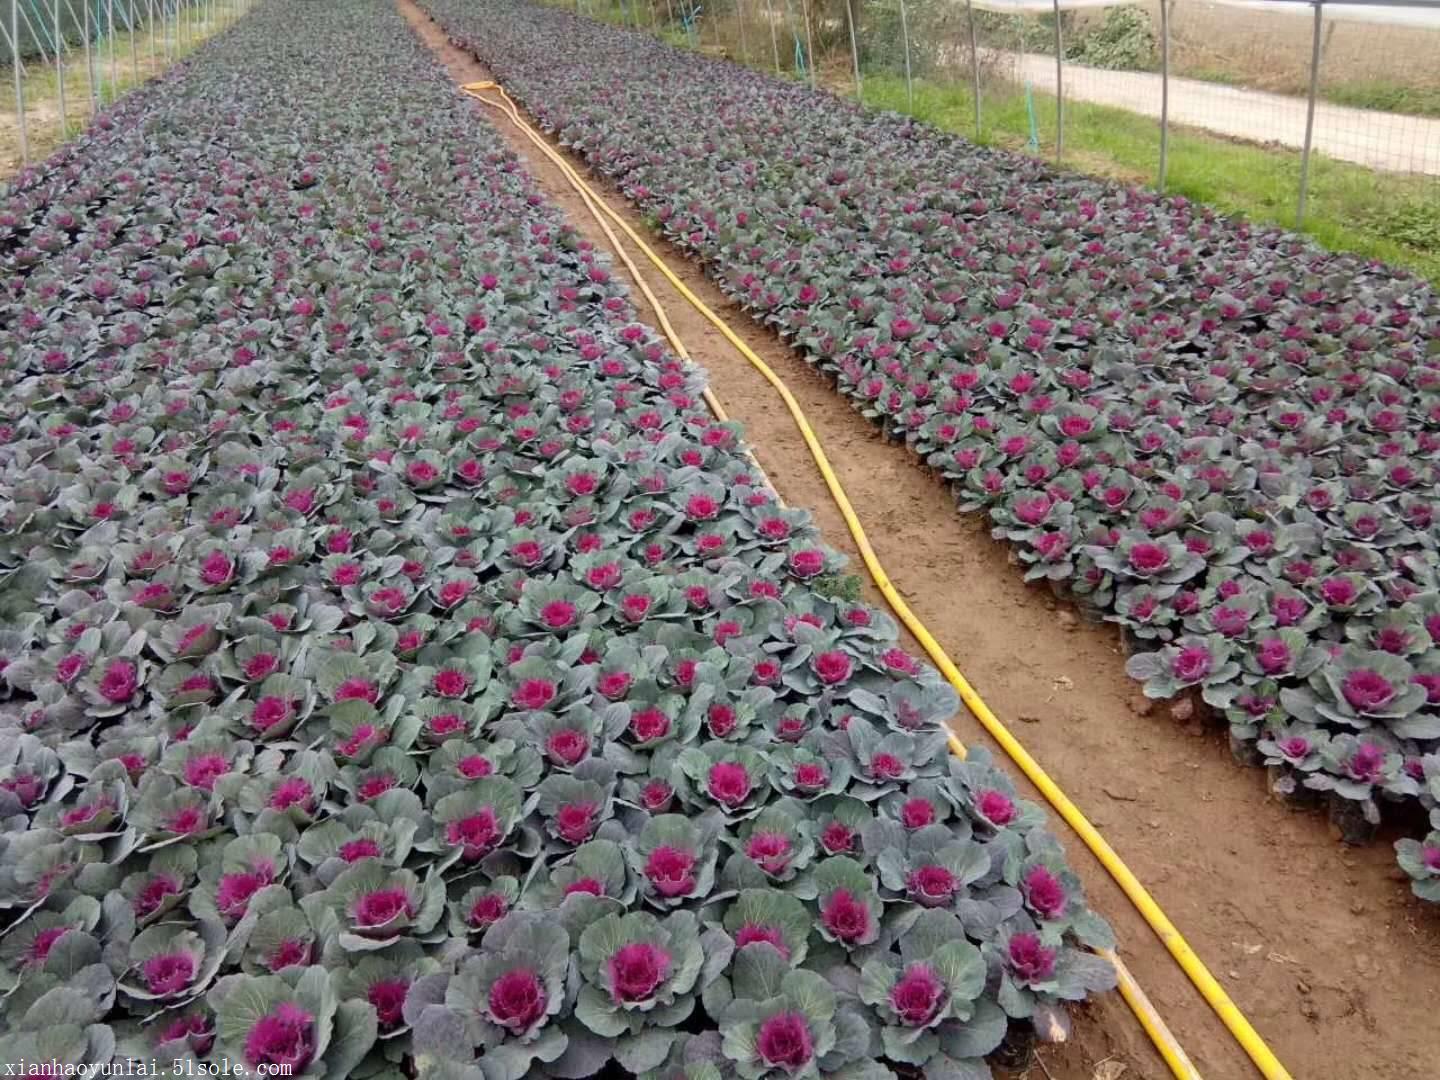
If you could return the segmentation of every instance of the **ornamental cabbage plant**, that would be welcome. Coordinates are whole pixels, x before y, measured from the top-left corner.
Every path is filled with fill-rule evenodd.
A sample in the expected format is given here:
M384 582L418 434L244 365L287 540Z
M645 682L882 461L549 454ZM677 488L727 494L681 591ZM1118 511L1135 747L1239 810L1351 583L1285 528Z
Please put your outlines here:
M803 509L782 506L755 469L737 424L717 422L703 402L704 377L638 319L607 258L568 225L389 4L339 0L295 22L267 3L158 80L113 103L79 139L19 177L0 208L0 802L0 1057L77 1068L137 1056L213 1071L226 1061L317 1080L582 1078L600 1074L886 1078L932 1050L980 1076L994 1037L1109 984L1099 975L1005 983L993 949L1026 920L1059 958L1102 937L1040 814L983 755L952 760L944 732L959 703L946 682L901 647L893 619L816 585L843 568ZM945 990L933 1026L912 1025L930 982L872 1004L863 972L908 968L929 933ZM357 76L352 93L314 95L313 71L342 54ZM893 341L924 339L926 311L895 308ZM1075 408L1058 417L1069 431L1100 419Z
M1031 157L983 148L919 122L542 4L495 0L480 11L457 0L424 0L450 37L476 55L554 138L612 181L671 244L694 257L734 303L781 336L890 439L908 446L949 485L962 512L986 514L994 536L1011 544L1026 577L1121 630L1131 673L1154 699L1191 694L1226 716L1237 758L1261 761L1256 744L1274 729L1301 721L1332 737L1380 728L1408 761L1440 747L1440 687L1430 661L1440 639L1436 488L1440 434L1440 298L1413 273L1321 250L1305 237L1231 218L1182 198L1052 169ZM763 684L846 689L855 708L875 715L867 673L900 672L817 630L809 657L750 656ZM658 510L705 532L692 546L728 544L711 486L690 478ZM810 543L746 507L764 538L733 541L773 552L798 579L811 580L829 568ZM565 39L577 59L556 61L552 41ZM1325 759L1319 768L1343 784L1344 766ZM883 724L904 729L894 710Z

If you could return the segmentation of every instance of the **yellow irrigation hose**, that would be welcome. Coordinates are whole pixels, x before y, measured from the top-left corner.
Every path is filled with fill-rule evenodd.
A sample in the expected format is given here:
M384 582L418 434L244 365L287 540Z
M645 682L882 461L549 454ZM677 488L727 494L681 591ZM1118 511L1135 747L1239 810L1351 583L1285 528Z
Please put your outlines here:
M724 335L776 390L786 405L810 451L876 585L895 612L961 696L961 700L1077 834L1115 880L1266 1080L1291 1080L1290 1074L1204 965L1162 909L1100 833L988 707L941 646L897 592L876 555L853 508L805 414L782 379L719 317L680 280L664 261L607 202L595 193L564 157L552 149L521 116L517 106L497 83L486 81L464 85L465 92L507 115L511 122L559 168L593 214L655 312L662 329L680 355L689 357L656 298L601 215L609 216L673 286L677 292ZM1111 949L1101 952L1117 966L1121 993L1174 1075L1182 1080L1198 1080L1199 1074L1118 956ZM949 744L962 759L967 754L964 745L952 731ZM706 401L723 420L724 412L707 388ZM494 89L504 102L486 98L478 91Z
M584 203L654 312L662 330L676 353L687 360L692 359L683 341L674 329L665 310L605 219L606 214L614 218L673 282L679 283L672 273L600 196L593 191L563 157L557 153L524 121L513 101L494 82L465 85L464 89L483 103L505 112L515 125L560 169ZM1200 1080L1200 1074L1123 962L1113 950L1098 951L1116 967L1119 990L1164 1060L1178 1080ZM702 392L708 407L722 423L729 418L721 403L708 386ZM953 731L949 738L951 751L963 759L968 751ZM842 512L854 512L832 472L832 495L838 487ZM730 336L730 329L703 305L696 307ZM751 452L750 457L768 487L779 497L779 493ZM494 88L502 95L503 103L489 99L476 91ZM817 461L824 467L829 465L821 450ZM685 295L694 305L699 302L685 289ZM888 585L888 578L876 582L884 590ZM873 572L880 567L872 552ZM755 356L764 371L771 371ZM792 414L799 408L792 400ZM862 529L855 518L853 528Z

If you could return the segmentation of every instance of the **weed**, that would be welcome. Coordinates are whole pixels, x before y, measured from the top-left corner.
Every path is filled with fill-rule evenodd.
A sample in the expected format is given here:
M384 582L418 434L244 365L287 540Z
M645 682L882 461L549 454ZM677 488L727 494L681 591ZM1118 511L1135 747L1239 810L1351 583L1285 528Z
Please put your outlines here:
M858 601L861 596L862 579L855 574L831 574L819 577L812 583L812 588L815 593L826 598L853 603Z

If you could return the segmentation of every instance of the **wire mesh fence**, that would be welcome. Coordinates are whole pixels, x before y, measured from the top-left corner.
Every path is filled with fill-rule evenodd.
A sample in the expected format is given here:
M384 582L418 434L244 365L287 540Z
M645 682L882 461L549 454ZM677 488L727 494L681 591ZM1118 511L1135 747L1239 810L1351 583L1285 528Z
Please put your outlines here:
M0 96L0 180L43 158L76 132L100 109L132 87L162 71L243 13L252 0L0 0L0 77L10 93Z
M909 112L972 138L1040 155L1059 164L1142 183L1313 233L1329 246L1407 263L1440 280L1440 0L1393 0L1384 4L1314 0L1149 0L1127 4L1080 0L555 0L588 14L659 33L669 40L854 96L871 106Z

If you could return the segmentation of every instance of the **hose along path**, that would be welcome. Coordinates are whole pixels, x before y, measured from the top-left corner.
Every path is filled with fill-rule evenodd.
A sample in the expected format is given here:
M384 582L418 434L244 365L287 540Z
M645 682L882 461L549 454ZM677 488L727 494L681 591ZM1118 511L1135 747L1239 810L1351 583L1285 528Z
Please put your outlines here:
M1266 1080L1292 1080L1288 1072L1143 885L1094 826L984 702L932 634L899 595L880 562L851 503L805 415L783 380L716 314L696 296L638 234L520 114L517 106L498 84L487 81L464 85L463 91L502 113L559 169L587 206L641 291L678 356L691 359L658 300L606 220L608 216L684 298L725 337L774 388L785 403L845 521L867 569L885 599L961 697L967 708L1084 842L1130 900ZM1199 1080L1198 1072L1125 965L1111 949L1100 953L1116 966L1121 994L1176 1078ZM703 393L708 406L722 422L728 415L708 386ZM954 732L949 733L951 750L963 759L968 751ZM496 91L501 100L485 96L482 91ZM768 486L775 487L759 469Z

